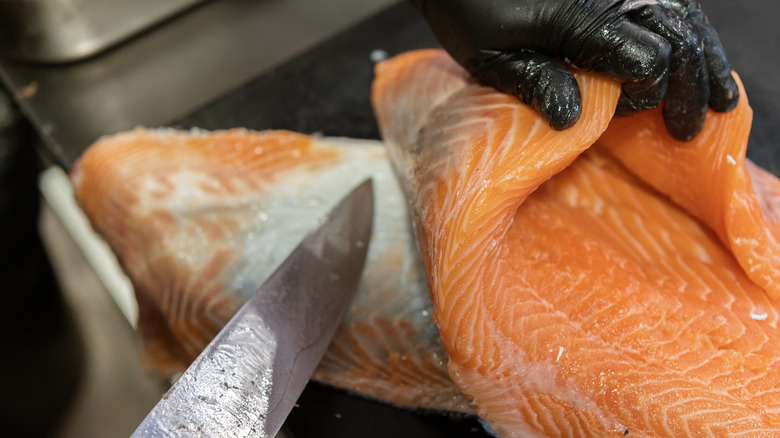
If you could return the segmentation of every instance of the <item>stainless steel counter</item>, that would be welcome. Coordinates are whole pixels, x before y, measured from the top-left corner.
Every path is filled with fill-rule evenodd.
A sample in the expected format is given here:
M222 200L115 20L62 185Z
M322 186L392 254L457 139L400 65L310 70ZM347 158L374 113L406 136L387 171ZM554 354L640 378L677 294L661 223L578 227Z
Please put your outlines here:
M140 125L153 126L165 125L217 97L375 13L399 0L212 0L166 22L101 55L76 63L52 66L28 64L7 59L0 60L0 76L9 90L16 95L22 109L39 130L54 160L66 167L88 145L100 136Z
M27 0L21 1L7 0L0 2L0 53L7 56L44 63L63 63L81 60L99 53L206 0L135 0L130 2L122 0Z

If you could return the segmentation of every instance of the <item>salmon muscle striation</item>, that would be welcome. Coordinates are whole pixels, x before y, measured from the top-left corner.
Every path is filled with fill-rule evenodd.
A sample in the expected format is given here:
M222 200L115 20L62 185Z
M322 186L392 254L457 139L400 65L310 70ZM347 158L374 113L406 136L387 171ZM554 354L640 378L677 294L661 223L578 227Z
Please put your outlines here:
M778 204L779 180L772 175L761 171L745 157L752 116L744 88L740 88L740 101L736 109L729 113L709 112L703 131L692 142L678 142L660 127L659 109L627 119L615 119L599 143L645 181L666 195L714 230L720 239L731 251L750 278L759 285L773 298L780 298L780 220Z
M325 213L348 191L367 177L373 178L375 190L375 223L363 276L353 303L312 379L407 408L472 413L472 408L448 377L445 354L436 327L430 321L431 308L421 264L408 225L405 201L381 143L346 139L325 139L284 131L186 131L140 128L102 138L88 149L72 172L76 196L96 231L110 246L133 284L139 307L138 326L145 344L145 363L165 377L183 371Z
M646 147L637 143L665 133L659 113L640 116L659 119L649 128L632 129L634 119L615 120L606 132L621 90L618 84L586 72L575 72L583 97L582 119L570 130L556 131L515 98L474 83L442 50L423 50L400 55L378 65L371 97L382 134L408 197L442 342L449 356L448 373L490 428L504 437L554 436L575 437L642 436L778 436L780 430L780 333L778 329L778 303L770 298L773 293L759 278L778 264L761 255L768 264L752 273L727 233L706 220L708 200L692 206L681 200L694 174L709 198L737 198L747 207L718 206L720 214L744 225L753 220L757 228L739 235L743 237L777 222L778 179L744 160L744 144L729 152L740 170L729 188L711 181L700 156L670 154L692 173L683 177L658 154L637 152L642 157L632 160L631 154ZM716 119L710 115L710 130L726 124L723 143L739 142L750 122L744 98L740 109ZM635 166L653 170L655 179L635 170ZM779 254L769 238L765 255ZM598 141L603 147L587 149Z

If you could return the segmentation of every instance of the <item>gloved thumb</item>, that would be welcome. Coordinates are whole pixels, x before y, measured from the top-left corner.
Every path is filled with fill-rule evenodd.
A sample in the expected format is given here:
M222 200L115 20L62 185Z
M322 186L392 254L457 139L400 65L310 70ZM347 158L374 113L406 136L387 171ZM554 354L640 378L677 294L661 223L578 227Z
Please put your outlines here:
M469 72L483 83L494 87L504 92L517 95L520 100L530 106L546 120L553 129L562 130L571 127L578 121L581 111L581 95L575 77L563 64L551 57L528 51L512 52L514 53L483 51L484 56L481 61L468 66Z

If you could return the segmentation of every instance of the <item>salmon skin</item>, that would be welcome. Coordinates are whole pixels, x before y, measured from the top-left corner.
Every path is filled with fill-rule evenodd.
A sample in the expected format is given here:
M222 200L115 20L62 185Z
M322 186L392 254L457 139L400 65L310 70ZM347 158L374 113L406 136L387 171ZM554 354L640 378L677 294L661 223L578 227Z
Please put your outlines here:
M441 339L449 358L449 376L471 401L478 414L496 434L507 437L710 436L780 436L780 334L778 330L780 182L744 158L751 115L743 89L738 109L726 114L709 114L705 130L691 143L675 143L666 133L658 110L628 119L611 120L620 92L619 84L589 73L575 72L583 97L581 120L570 130L556 131L515 98L477 84L441 50L424 50L403 54L378 65L371 95L380 130L408 199Z
M71 172L77 199L96 231L108 243L132 283L139 306L138 326L144 342L144 364L166 377L182 372L293 248L342 195L368 176L373 178L375 190L375 224L364 273L351 308L314 375L314 380L407 408L472 413L472 407L447 377L445 353L430 317L432 310L421 265L409 228L405 202L382 145L377 142L318 138L286 131L255 132L242 129L209 132L140 128L102 138L88 149Z

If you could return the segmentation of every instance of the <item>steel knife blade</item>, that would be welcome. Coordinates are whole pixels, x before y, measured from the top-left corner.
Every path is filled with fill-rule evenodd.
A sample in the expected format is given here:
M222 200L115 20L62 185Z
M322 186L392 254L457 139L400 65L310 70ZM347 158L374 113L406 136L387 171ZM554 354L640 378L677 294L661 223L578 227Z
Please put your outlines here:
M133 437L206 436L232 437L275 437L322 357L356 291L364 265L373 223L373 190L371 180L366 180L345 197L298 246L247 302L239 310L161 399L133 433Z

